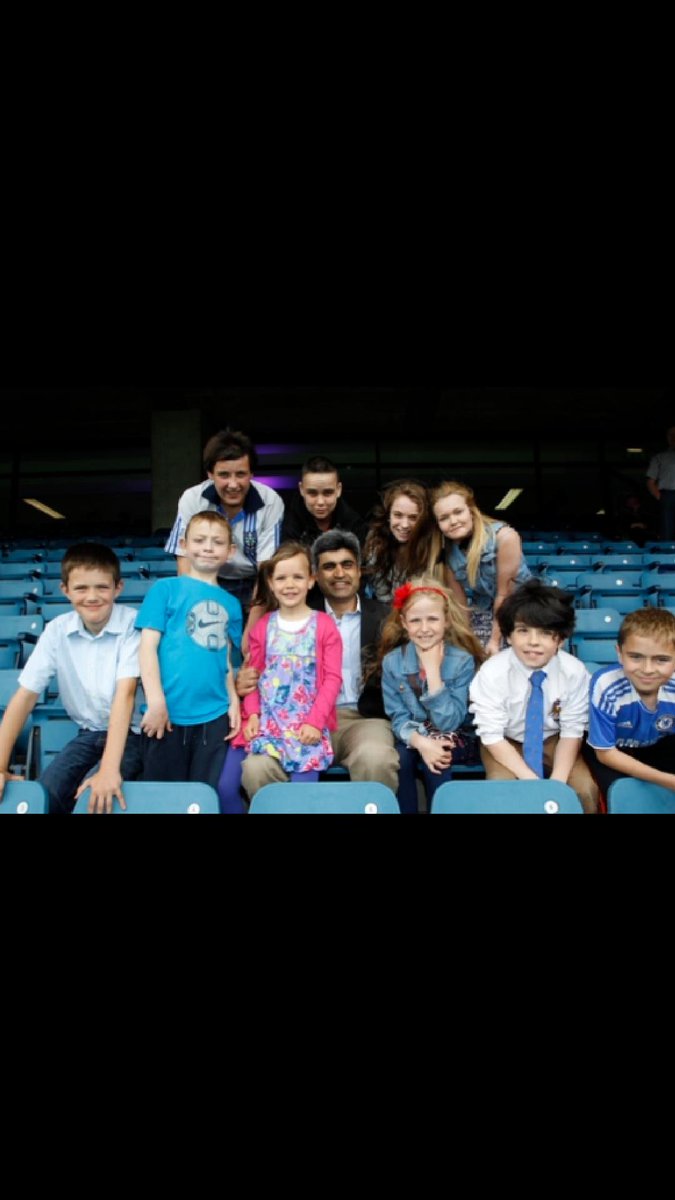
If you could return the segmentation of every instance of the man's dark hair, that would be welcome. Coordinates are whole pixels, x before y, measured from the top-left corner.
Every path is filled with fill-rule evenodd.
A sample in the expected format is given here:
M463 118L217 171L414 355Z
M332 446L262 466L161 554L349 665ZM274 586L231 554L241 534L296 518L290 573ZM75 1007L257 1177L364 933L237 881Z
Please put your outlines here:
M497 620L503 636L507 638L513 633L516 623L521 623L527 626L545 630L559 635L563 640L571 636L575 627L574 597L561 589L547 586L537 579L530 579L518 587L502 604L497 613Z
M311 549L313 569L315 573L318 569L320 556L325 553L334 553L339 550L346 550L352 553L359 568L361 567L362 554L360 544L356 535L349 531L337 528L321 534L314 542Z
M336 465L326 457L317 455L310 458L303 464L302 473L303 478L310 473L335 474L339 478L339 471Z
M79 568L98 570L111 573L114 584L118 585L121 579L121 571L119 559L112 549L105 545L93 542L89 543L79 543L70 547L66 552L61 563L61 579L64 585L68 586L69 578L72 571Z
M249 460L251 471L255 472L258 465L257 455L254 444L246 434L240 431L232 431L228 428L215 434L207 443L204 449L204 466L207 473L213 472L216 463L220 461L233 461L247 456Z

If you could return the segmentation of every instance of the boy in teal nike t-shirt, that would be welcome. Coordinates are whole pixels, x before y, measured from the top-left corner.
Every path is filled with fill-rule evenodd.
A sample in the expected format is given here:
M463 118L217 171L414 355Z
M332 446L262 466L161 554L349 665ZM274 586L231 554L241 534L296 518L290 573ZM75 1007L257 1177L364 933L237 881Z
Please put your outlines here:
M239 601L218 585L218 571L232 553L232 540L229 522L219 512L198 513L188 524L181 546L190 565L186 575L158 580L148 593L135 624L141 631L140 670L148 708L142 720L144 780L204 782L215 788L222 770L228 743L240 730L240 711L231 667L230 646L240 647L242 632L242 609Z

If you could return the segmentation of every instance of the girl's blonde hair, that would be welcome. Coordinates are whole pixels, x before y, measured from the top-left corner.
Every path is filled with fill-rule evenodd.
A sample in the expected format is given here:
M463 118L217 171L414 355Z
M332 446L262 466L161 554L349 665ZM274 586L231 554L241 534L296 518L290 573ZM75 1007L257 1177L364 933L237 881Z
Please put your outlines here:
M433 511L438 501L452 495L457 494L464 499L471 513L473 522L473 530L466 555L467 565L467 576L470 587L474 587L477 579L482 554L492 537L492 526L496 523L496 519L485 515L479 509L476 503L473 490L466 485L453 481L442 483L431 492L431 506Z
M462 607L452 591L445 587L431 574L426 574L410 580L410 591L401 608L393 610L384 625L379 648L377 667L380 671L385 655L410 640L402 623L401 618L421 595L436 595L443 604L446 619L445 642L465 651L473 657L477 667L485 661L487 656L482 646L472 631L467 609Z

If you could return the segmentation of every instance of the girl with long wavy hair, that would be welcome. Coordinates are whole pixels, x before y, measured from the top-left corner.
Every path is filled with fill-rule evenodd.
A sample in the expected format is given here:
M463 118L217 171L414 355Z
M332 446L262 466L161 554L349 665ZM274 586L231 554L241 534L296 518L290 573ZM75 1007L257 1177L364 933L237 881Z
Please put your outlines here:
M403 585L394 596L393 611L384 626L379 653L385 709L392 725L400 762L398 799L402 813L417 813L416 771L421 766L426 788L428 810L437 787L450 780L453 754L461 741L458 731L467 717L469 685L485 656L483 649L471 630L465 612L449 590L441 586L433 575L424 575Z
M427 489L420 483L410 480L400 480L389 484L382 494L381 503L375 510L364 548L364 574L372 595L381 602L390 603L395 591L411 577L425 573L434 573L442 551L442 538L433 518Z

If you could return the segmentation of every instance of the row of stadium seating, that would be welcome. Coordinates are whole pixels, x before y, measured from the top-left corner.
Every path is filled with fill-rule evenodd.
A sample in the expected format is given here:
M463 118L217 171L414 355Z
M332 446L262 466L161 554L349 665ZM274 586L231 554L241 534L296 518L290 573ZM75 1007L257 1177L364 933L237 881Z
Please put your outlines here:
M23 548L5 549L0 557L0 563L9 563L60 562L66 554L68 547L62 546L55 548ZM164 546L145 546L139 547L111 547L121 561L145 560L149 561L166 558Z
M675 542L648 542L642 547L633 541L592 541L580 539L568 539L556 542L547 537L531 541L522 538L523 551L527 556L539 554L587 554L595 556L606 554L646 553L658 555L662 553L675 553Z
M60 580L61 572L61 562L4 562L0 563L0 581L41 579L46 580L53 579ZM122 578L155 578L176 573L176 557L162 556L162 559L142 561L121 561L120 566Z
M431 815L582 815L581 803L568 785L550 781L453 783L440 786L432 802ZM349 814L400 815L397 799L389 789L378 783L302 784L269 784L257 793L250 806L251 815ZM216 791L203 784L162 784L138 782L124 784L126 815L190 814L215 815L220 811ZM608 813L613 814L675 814L675 792L633 779L623 779L614 784L608 793ZM7 783L0 807L0 814L46 814L47 798L41 784L35 783ZM75 815L87 813L88 795L85 791L75 807ZM124 811L115 799L113 813L123 815Z

